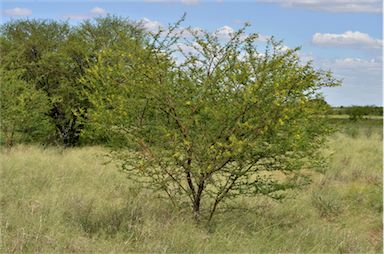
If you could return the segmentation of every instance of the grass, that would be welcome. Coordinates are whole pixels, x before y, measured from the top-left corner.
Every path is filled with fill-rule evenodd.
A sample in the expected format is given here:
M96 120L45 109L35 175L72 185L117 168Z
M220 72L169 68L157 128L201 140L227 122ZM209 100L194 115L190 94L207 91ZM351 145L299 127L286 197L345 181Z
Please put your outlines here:
M341 114L343 115L328 115L326 116L332 119L349 119L350 117L350 116L346 114ZM383 118L383 116L371 115L366 115L362 116L364 118L362 119L368 120L372 119L373 120L382 120Z
M324 151L329 159L329 165L321 172L315 172L312 176L313 182L304 189L290 192L288 198L280 203L259 197L238 200L236 209L218 214L211 226L195 225L189 214L172 210L170 204L126 179L115 164L103 164L105 158L101 155L106 151L99 147L90 147L70 149L46 148L31 146L18 146L10 151L3 150L0 157L1 173L0 183L1 227L0 253L38 252L47 253L99 253L154 252L158 253L203 252L215 253L228 252L269 252L322 253L327 252L382 253L382 122L345 123L329 140L328 147Z

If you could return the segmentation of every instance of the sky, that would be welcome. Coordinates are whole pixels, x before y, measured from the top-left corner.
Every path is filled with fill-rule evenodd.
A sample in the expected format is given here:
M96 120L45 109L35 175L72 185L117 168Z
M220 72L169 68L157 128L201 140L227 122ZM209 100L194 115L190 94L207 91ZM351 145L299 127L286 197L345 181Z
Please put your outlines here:
M383 105L383 43L382 0L245 0L241 1L227 0L127 0L77 0L44 0L1 0L1 24L16 19L33 18L63 20L76 25L86 19L112 14L138 21L142 20L149 31L154 30L160 26L166 26L179 20L183 13L188 14L182 26L190 26L211 31L220 31L225 34L240 28L248 21L252 25L246 32L258 32L263 39L272 36L283 41L284 45L290 48L301 46L300 55L303 61L313 60L314 67L332 71L336 77L342 80L343 85L339 87L323 89L323 93L327 102L333 106L366 105Z

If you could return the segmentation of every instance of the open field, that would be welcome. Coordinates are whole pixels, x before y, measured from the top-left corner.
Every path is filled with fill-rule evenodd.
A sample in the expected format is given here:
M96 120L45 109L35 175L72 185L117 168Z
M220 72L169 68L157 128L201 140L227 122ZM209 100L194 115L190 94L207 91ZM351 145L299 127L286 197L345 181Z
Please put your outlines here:
M314 253L327 252L382 253L382 121L373 121L341 124L340 131L332 135L324 152L329 157L329 165L321 172L314 172L312 176L313 182L303 190L292 191L287 199L280 203L260 197L238 200L238 209L219 214L210 226L200 225L196 226L188 213L181 211L173 211L170 205L153 194L128 181L115 165L103 164L105 149L98 147L90 147L70 149L46 148L31 146L17 146L12 151L2 150L0 162L1 168L0 186L1 222L1 253L39 252L43 253L126 252L217 252L283 252Z

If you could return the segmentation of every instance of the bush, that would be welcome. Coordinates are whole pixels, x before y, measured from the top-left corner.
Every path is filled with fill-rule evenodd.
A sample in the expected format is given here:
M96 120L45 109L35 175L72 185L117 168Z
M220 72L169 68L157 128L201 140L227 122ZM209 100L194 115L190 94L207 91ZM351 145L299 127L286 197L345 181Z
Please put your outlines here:
M122 162L122 166L129 176L149 188L163 191L176 207L189 203L197 222L202 212L207 212L207 220L211 220L219 204L228 198L258 194L280 199L284 190L300 186L305 183L300 174L300 168L311 166L316 160L317 149L321 146L329 129L323 116L326 109L319 91L321 87L338 85L329 72L315 70L310 63L302 64L295 49L284 50L282 44L271 39L264 54L257 51L255 45L258 34L244 35L245 28L232 34L228 40L223 41L218 34L211 34L203 31L189 30L188 38L179 37L174 26L165 38L162 33L157 34L144 50L136 50L131 53L125 52L124 48L100 52L98 64L91 68L82 81L87 90L86 94L93 105L86 115L96 127L114 136L122 135L131 142L127 150L117 150L113 155Z

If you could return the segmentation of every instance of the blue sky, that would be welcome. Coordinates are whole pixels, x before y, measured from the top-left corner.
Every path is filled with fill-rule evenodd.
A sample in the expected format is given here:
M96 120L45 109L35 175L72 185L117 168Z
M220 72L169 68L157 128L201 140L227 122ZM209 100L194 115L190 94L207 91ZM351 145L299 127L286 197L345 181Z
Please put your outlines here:
M378 0L257 0L241 1L219 0L206 1L202 0L153 0L139 1L119 0L107 1L99 0L35 1L2 0L2 24L12 19L27 18L45 18L68 21L75 24L85 19L104 15L108 13L129 18L135 20L145 20L148 30L160 25L165 26L176 21L186 12L187 18L183 25L202 28L211 31L225 27L224 32L238 29L248 20L252 25L248 32L257 32L264 36L272 36L284 40L284 44L289 47L303 46L300 54L304 60L313 60L316 67L332 70L337 78L343 79L343 86L324 90L325 99L332 105L383 105L382 88L383 83L382 58L383 43L382 38L382 2Z

